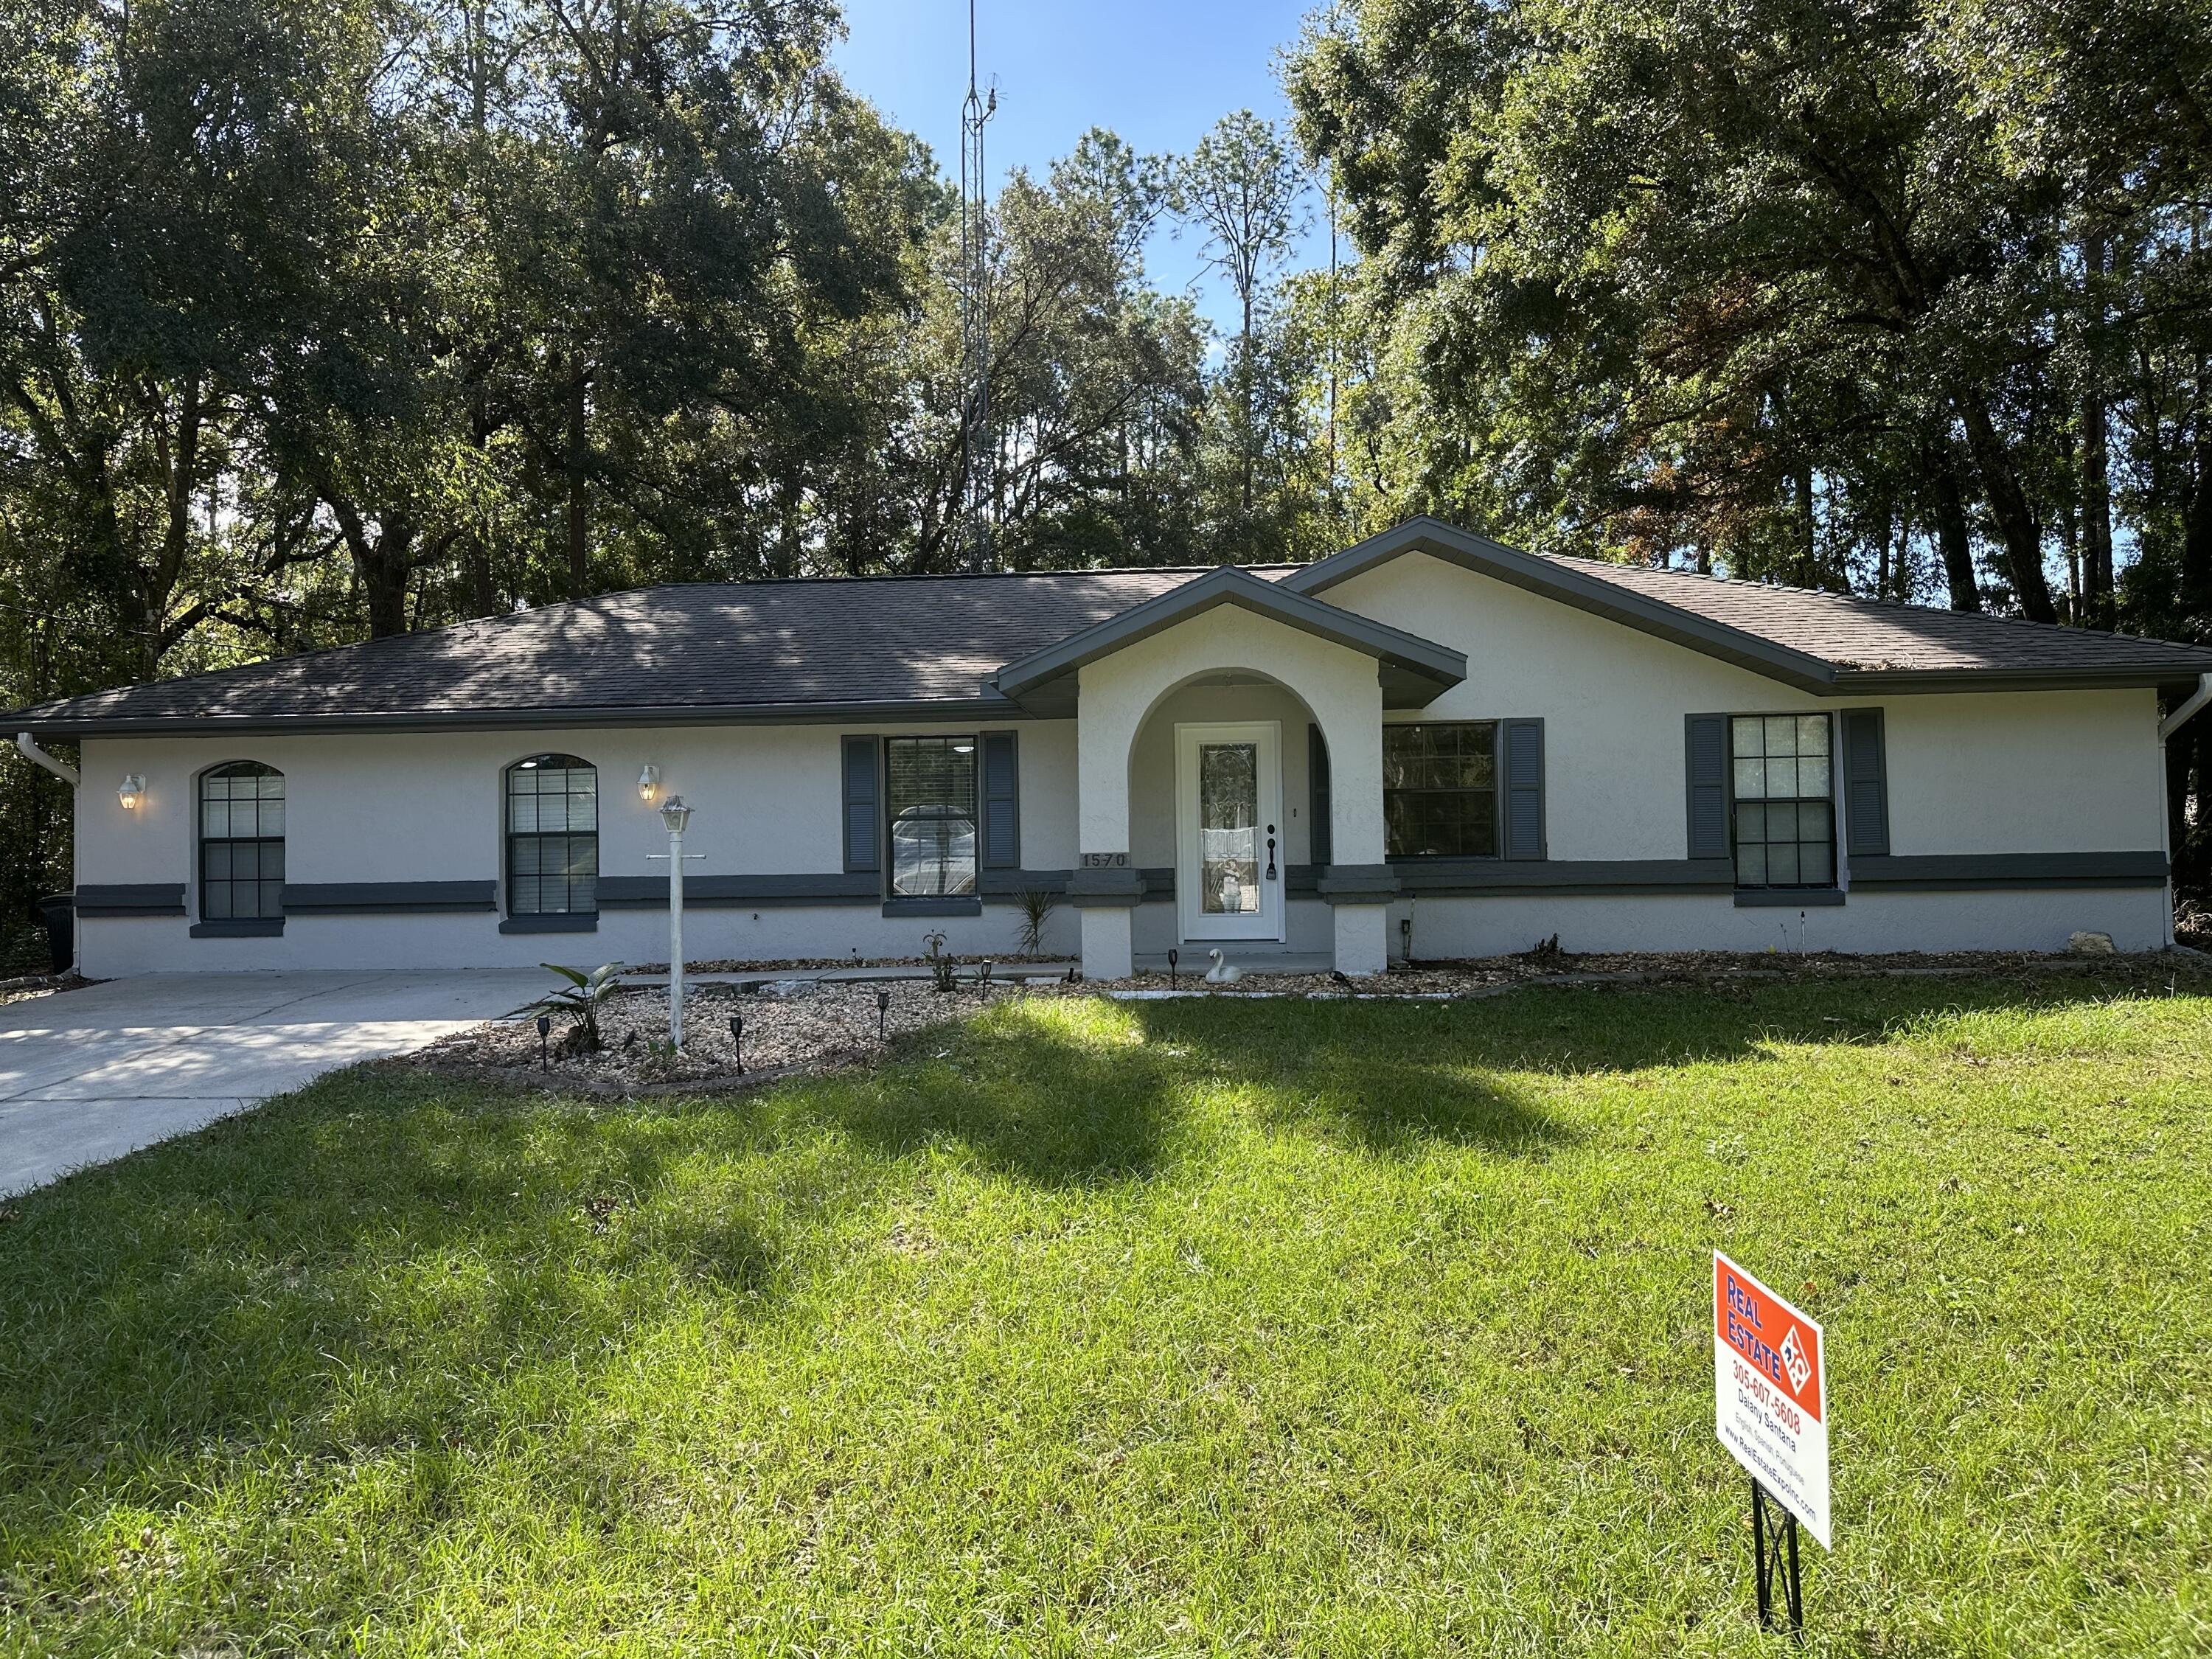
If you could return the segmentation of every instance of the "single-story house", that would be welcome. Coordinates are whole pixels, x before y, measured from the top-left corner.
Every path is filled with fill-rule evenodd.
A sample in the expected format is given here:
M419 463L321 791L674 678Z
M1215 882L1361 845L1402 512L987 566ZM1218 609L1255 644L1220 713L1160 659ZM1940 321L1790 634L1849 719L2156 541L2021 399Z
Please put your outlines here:
M2172 942L2163 738L2212 693L2212 650L1521 550L1422 518L1310 565L672 585L33 707L3 729L82 744L75 852L81 965L94 976L172 969L477 966L665 957L668 796L688 803L687 955L693 960L915 956L935 933L957 953L1011 953L1027 891L1055 895L1047 942L1104 980L1165 953L1328 953L1343 971L1522 949L1553 935L1572 950L2057 950L2085 929L2139 950Z

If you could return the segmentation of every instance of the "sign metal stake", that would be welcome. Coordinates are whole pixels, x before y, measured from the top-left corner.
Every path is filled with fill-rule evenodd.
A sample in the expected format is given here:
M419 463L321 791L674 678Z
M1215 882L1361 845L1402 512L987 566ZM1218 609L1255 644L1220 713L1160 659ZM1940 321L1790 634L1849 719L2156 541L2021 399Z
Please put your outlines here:
M1760 1481L1754 1476L1751 1481L1758 1615L1762 1628L1784 1631L1802 1644L1804 1638L1802 1592L1798 1547L1797 1517L1771 1499ZM1775 1604L1775 1579L1783 1579L1783 1609L1778 1619Z

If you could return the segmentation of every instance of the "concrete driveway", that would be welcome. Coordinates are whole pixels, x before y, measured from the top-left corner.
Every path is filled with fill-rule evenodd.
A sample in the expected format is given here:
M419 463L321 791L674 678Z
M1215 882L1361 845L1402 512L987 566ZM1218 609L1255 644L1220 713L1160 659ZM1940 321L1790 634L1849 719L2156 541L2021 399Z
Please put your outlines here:
M325 972L156 975L124 979L0 1006L0 1194L14 1193L181 1133L303 1085L327 1070L365 1059L407 1052L459 1029L514 1012L541 997L552 981L542 971L532 969L427 973Z

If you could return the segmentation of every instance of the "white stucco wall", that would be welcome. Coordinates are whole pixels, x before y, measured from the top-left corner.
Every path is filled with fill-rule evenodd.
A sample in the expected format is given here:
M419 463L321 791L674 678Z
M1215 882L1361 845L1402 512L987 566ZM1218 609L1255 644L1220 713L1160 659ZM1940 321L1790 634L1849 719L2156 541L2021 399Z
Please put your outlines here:
M839 740L846 732L881 729L817 725L251 738L88 739L76 831L79 884L186 883L187 917L86 919L79 927L82 964L94 975L210 968L504 966L546 960L662 960L667 955L665 910L604 910L596 934L499 934L496 914L289 917L281 939L191 939L198 911L192 801L198 775L225 761L255 760L283 770L287 778L287 879L293 884L501 879L501 773L513 761L544 751L574 753L599 769L601 874L663 877L667 840L656 808L638 799L635 780L647 762L660 768L662 798L680 793L696 811L687 836L688 879L717 874L832 874L842 867ZM1010 904L988 903L981 917L884 917L874 904L686 909L687 956L698 959L916 954L924 933L941 928L959 953L1012 951L1017 917ZM1065 869L1073 862L1075 797L1073 721L1015 722L1018 738L1022 849L1025 868ZM145 775L146 795L135 813L120 807L115 787L129 771ZM1051 947L1073 951L1075 921L1063 910L1052 922ZM915 726L900 734L971 733L975 726Z
M1468 679L1425 709L1390 719L1544 718L1548 854L1553 860L1681 859L1686 852L1684 716L1691 713L1834 712L1844 707L1881 707L1885 712L1892 854L2146 850L2164 845L2155 693L2146 690L1919 695L1826 700L1417 552L1406 555L1326 591L1325 600L1466 651Z

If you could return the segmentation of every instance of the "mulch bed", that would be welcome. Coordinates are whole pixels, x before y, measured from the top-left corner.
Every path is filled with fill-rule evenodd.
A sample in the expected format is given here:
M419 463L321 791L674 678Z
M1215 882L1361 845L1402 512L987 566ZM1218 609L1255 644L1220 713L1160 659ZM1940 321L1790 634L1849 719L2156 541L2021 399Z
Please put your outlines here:
M599 1020L604 1046L598 1053L563 1055L560 1042L571 1021L556 1013L547 1065L533 1017L484 1024L441 1040L414 1056L416 1063L438 1071L590 1093L637 1094L751 1087L799 1072L818 1071L876 1058L902 1035L961 1018L1009 995L1049 994L1060 988L1028 991L999 980L980 987L971 979L948 994L922 979L863 984L789 981L752 988L708 982L689 985L685 1002L685 1048L680 1054L668 1050L667 990L659 987L619 990L601 1006ZM729 1025L733 1015L744 1021L741 1051ZM878 1010L878 992L888 997L888 1006Z
M2191 952L2067 956L2008 952L1853 956L1833 953L1572 953L1545 948L1513 956L1398 968L1380 979L1340 980L1333 975L1255 975L1211 986L1200 975L1147 973L1109 987L1050 982L1025 986L966 975L951 994L918 979L862 983L784 980L750 988L707 981L692 984L686 1000L686 1050L668 1050L665 988L627 988L609 999L599 1012L604 1048L595 1054L564 1054L565 1015L555 1015L549 1065L532 1017L491 1023L447 1037L412 1056L411 1063L446 1074L588 1094L628 1096L750 1089L789 1076L873 1061L902 1035L957 1021L1008 996L1187 994L1225 997L1478 999L1536 985L1732 984L1878 977L2092 978L2117 986L2163 988L2182 978L2196 985L2212 978L2212 960ZM744 1021L742 1054L728 1025L734 1014Z
M35 975L0 981L0 1006L45 996L100 982L70 971L59 975Z

